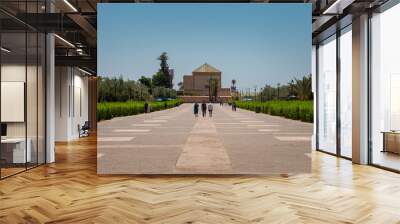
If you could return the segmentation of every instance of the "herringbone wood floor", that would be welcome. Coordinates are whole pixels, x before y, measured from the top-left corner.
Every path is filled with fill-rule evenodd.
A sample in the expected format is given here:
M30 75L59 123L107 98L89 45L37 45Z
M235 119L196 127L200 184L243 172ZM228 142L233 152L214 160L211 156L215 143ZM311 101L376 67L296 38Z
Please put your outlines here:
M254 176L96 176L96 144L93 137L81 141L57 145L57 163L40 167L10 178L0 181L0 223L174 223L326 223L400 223L400 175L367 166L353 165L348 161L317 152L312 152L313 166L313 174L272 176L266 177Z

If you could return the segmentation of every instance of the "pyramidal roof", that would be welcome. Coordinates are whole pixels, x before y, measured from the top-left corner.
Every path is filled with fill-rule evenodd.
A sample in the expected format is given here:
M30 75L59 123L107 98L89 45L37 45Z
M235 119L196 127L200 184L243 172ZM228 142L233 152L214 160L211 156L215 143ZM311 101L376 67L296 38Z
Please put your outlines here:
M219 73L222 72L212 66L206 63L202 65L193 71L194 72L217 72Z

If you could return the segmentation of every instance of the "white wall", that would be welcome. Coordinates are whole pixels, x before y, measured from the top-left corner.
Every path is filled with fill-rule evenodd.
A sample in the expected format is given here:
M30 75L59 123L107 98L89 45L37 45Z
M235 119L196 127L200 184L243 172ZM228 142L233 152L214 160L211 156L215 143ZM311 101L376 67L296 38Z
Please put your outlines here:
M1 67L1 81L4 82L24 82L25 84L26 68L25 64L21 65L17 64L3 64ZM10 122L12 123L7 123L7 128L8 136L11 137L24 137L25 135L25 122ZM6 110L9 108L1 108L1 110Z
M44 85L42 69L40 66L27 65L19 63L3 63L1 67L2 87L7 82L17 83L26 85L14 90L19 92L12 93L13 90L8 90L2 88L2 99L7 98L15 101L10 102L16 104L12 106L5 106L2 101L2 114L9 113L19 114L18 117L18 121L6 121L7 127L7 138L23 138L27 136L29 145L28 145L31 150L32 162L44 163L45 155L45 142L44 138L45 132L44 128L45 124L44 107L45 90L43 89ZM19 103L6 94L11 94L13 95L20 94ZM26 89L26 100L24 94ZM19 104L18 108L15 106ZM25 118L25 112L26 114L26 121Z
M56 80L55 87L56 85L55 98L55 123L56 127L55 138L56 141L69 141L79 138L78 125L83 125L85 121L88 121L88 78L81 72L78 69L70 67L56 67Z
M26 75L26 68L29 74L34 68L35 69L37 69L31 66L26 67L25 64L3 64L1 67L1 81L8 82L22 82L26 83L25 77ZM7 133L8 137L25 137L25 126L26 126L25 122L7 122ZM36 92L34 93L27 93L27 97L36 96ZM1 110L6 110L9 108L1 108ZM31 120L29 116L27 120Z
M72 98L74 101L73 103L71 125L72 129L71 131L71 135L75 138L79 137L78 126L79 125L83 126L82 125L86 122L84 121L88 121L88 78L83 76L82 75L79 71L75 69L74 72L74 83L73 81L74 90ZM77 74L77 71L80 73Z
M70 132L70 128L68 123L69 117L69 99L70 101L69 92L69 87L71 82L70 80L69 69L66 67L56 67L55 70L55 141L68 141L68 133Z

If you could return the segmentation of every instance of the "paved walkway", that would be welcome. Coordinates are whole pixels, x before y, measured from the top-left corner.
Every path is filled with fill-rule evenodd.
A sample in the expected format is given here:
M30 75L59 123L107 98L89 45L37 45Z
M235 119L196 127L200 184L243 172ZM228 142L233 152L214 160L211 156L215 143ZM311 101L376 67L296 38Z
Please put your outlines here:
M177 108L146 114L117 118L107 121L100 122L98 126L98 173L103 174L278 174L308 172L312 168L310 159L312 124L261 114L239 109L233 113L228 106L214 105L214 112L212 118L193 117L192 104L184 104Z
M189 135L177 162L175 172L193 172L210 173L231 172L232 170L231 163L229 157L221 139L218 136L216 127L212 119L198 119Z

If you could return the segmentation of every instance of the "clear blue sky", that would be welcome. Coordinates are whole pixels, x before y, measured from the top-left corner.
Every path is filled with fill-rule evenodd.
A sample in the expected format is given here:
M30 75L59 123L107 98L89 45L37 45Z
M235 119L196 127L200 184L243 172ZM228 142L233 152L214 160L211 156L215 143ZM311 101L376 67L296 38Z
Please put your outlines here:
M135 4L107 3L98 5L98 73L102 76L113 76L122 75L126 78L137 79L142 75L150 76L157 72L159 68L158 56L165 50L169 56L169 66L175 70L174 85L182 80L183 75L190 74L196 68L206 62L222 71L223 87L229 87L232 79L236 79L238 88L254 88L255 84L259 88L267 84L286 83L294 77L301 77L311 72L311 4L176 4Z

